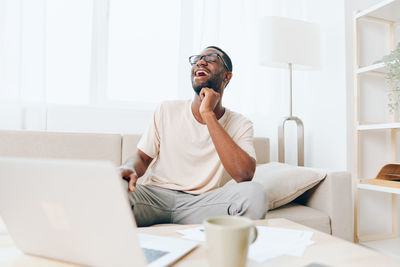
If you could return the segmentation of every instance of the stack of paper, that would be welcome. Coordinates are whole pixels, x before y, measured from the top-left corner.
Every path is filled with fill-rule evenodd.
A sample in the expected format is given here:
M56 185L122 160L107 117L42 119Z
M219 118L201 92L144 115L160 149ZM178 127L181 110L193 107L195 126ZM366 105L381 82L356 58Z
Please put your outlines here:
M260 262L283 255L302 256L308 246L314 243L311 239L313 233L309 231L304 231L280 228L257 226L258 234L258 239L250 246L249 251L248 258ZM183 238L199 241L205 241L204 227L197 227L183 230L178 230L177 232L183 235Z
M253 260L260 262L276 257L283 255L302 256L308 246L314 243L311 239L313 233L310 231L304 231L280 228L266 227L257 227L258 233L258 237L255 243L250 246L249 253L248 257Z

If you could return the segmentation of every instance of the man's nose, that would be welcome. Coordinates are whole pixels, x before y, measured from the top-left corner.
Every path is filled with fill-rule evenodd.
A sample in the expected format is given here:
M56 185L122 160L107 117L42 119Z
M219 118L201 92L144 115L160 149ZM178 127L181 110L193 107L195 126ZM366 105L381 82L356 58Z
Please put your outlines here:
M200 58L200 59L196 64L197 66L206 65L207 65L207 61L206 63L205 58L204 56Z

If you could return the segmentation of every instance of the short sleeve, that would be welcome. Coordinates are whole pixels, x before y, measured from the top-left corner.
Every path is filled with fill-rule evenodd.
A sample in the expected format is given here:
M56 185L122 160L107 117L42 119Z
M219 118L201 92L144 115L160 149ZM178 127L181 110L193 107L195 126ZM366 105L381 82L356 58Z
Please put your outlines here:
M160 104L156 109L153 115L152 120L145 131L137 145L138 150L139 149L152 158L156 158L158 156L160 147L160 131L162 124L162 107Z

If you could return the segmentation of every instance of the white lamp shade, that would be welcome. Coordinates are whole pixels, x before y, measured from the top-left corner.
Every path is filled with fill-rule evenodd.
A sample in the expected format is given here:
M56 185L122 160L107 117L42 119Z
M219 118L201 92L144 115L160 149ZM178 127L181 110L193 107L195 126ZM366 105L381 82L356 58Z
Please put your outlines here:
M260 44L259 48L260 52L260 62L262 65L276 67L283 67L287 68L289 62L298 68L298 65L314 68L319 67L320 63L320 34L319 25L305 21L278 17L265 17L261 19L260 28Z

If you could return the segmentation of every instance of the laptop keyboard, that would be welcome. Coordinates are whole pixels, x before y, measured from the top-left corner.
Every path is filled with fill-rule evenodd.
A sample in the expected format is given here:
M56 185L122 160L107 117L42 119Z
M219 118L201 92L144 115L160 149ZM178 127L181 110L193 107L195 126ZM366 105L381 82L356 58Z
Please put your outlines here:
M146 248L142 248L144 252L147 262L147 263L151 263L152 262L169 253L168 251L164 251L152 249Z

